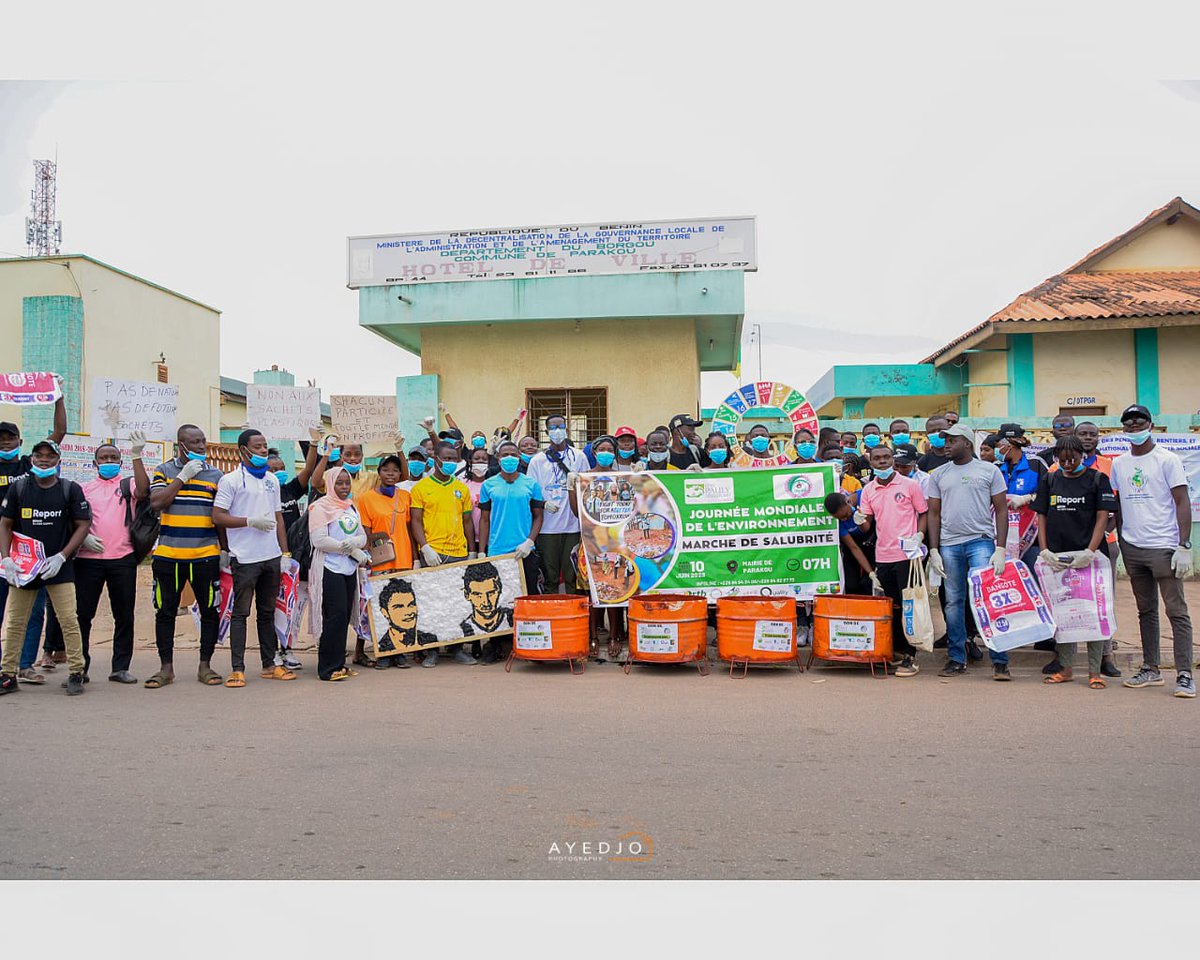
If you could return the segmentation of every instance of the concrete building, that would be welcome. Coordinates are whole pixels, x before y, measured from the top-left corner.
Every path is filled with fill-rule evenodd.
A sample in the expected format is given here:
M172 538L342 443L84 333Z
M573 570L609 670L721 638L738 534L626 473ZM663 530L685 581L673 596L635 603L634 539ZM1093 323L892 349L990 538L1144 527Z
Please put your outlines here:
M1185 432L1200 425L1200 210L1177 197L1131 228L1033 288L916 365L834 367L809 389L807 396L822 417L859 423L866 419L916 418L951 408L981 428L1012 419L1029 426L1046 426L1061 412L1116 427L1119 411L1132 402L1145 404L1170 431Z
M194 422L216 437L220 411L219 374L220 312L213 307L85 255L69 254L60 256L0 259L0 372L41 371L57 372L64 380L70 433L87 433L88 401L93 376L179 385L178 422ZM43 435L50 429L52 412L48 406L22 410L8 406L2 418L18 421L26 435Z
M730 221L694 221L691 228L632 223L621 227L657 232L658 241L639 241L638 254L604 253L586 260L571 253L607 227L592 225L507 231L514 237L553 235L563 248L520 263L525 269L496 272L489 260L525 256L520 238L505 248L459 255L463 269L478 271L470 278L444 279L451 262L396 266L392 278L356 279L356 256L368 259L417 238L351 238L350 287L359 290L359 323L421 358L421 375L396 380L400 422L407 425L436 412L440 400L462 428L490 430L511 420L520 406L529 409L531 428L545 440L544 425L548 415L565 415L575 440L593 437L627 422L644 426L647 410L664 419L675 412L699 413L701 371L734 370L739 362L744 300L744 270L754 270L752 217ZM491 239L502 231L465 231L422 238L432 258L463 237ZM691 229L692 252L667 253L666 230ZM718 251L726 256L709 262L703 256ZM424 273L431 279L405 282ZM736 239L724 232L744 230Z

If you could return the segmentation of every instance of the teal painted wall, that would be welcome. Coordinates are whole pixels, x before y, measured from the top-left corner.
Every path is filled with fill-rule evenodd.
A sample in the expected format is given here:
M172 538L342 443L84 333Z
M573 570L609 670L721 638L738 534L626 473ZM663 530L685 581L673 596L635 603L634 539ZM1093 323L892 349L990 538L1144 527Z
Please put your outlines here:
M410 449L420 443L426 436L421 427L421 421L428 416L433 416L438 429L445 428L438 411L439 395L439 377L435 375L418 375L396 378L396 390L398 417L400 429L406 438L406 447Z
M62 376L66 402L68 432L81 433L83 322L83 302L81 298L68 296L23 297L22 306L22 369L31 372L53 372ZM30 439L47 437L53 426L53 406L39 406L22 409L23 434Z
M931 364L863 364L834 366L811 387L805 396L817 410L833 400L842 398L847 406L847 417L854 418L852 406L860 417L868 399L883 397L927 396L960 393L963 389L963 377L961 369L948 365L939 368Z
M1035 409L1034 347L1032 334L1009 334L1008 339L1008 408L1010 416L1020 420L1034 416Z
M1135 367L1137 402L1145 406L1156 416L1160 413L1159 352L1158 330L1153 328L1134 329Z

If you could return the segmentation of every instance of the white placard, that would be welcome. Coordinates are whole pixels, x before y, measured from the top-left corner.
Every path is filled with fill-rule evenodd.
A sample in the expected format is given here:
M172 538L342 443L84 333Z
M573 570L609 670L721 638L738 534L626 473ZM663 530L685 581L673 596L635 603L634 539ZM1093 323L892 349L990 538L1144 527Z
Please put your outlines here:
M359 444L383 441L391 442L398 431L397 397L393 395L334 395L330 396L332 431L342 442Z
M830 636L829 645L831 650L854 652L873 652L875 648L875 623L871 621L851 620L830 620L829 625Z
M775 652L793 652L795 647L795 621L760 620L755 622L755 632L752 647L756 650Z
M546 620L538 620L534 621L520 621L515 623L515 645L517 649L526 650L548 650L552 648L552 621Z
M61 457L60 476L82 484L97 478L94 457L96 448L106 442L104 438L67 434L60 443ZM144 466L149 476L164 461L167 449L174 449L162 441L149 441L143 451L142 456ZM122 454L121 477L131 477L133 473L132 462L132 451L127 440L118 440L116 445Z
M641 622L637 623L637 645L639 653L656 654L674 654L679 652L678 637L678 624L671 622L656 623Z
M246 384L247 417L249 426L259 431L269 440L310 440L309 429L321 427L320 392L318 387L283 386L259 384Z
M355 288L379 285L546 277L710 270L756 270L756 224L754 216L725 218L520 227L354 237L348 239L348 287Z
M100 377L95 377L92 381L90 416L90 432L93 437L128 438L131 432L141 430L148 439L175 441L179 390L178 385Z

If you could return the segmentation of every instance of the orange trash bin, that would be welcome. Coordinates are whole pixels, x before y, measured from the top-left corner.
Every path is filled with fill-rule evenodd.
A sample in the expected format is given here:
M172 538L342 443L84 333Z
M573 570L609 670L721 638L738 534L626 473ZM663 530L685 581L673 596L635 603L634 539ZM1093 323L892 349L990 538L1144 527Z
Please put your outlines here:
M820 596L815 599L812 649L809 659L809 665L815 659L863 663L870 664L874 676L876 663L883 663L885 677L893 650L892 624L892 600L888 597L847 596Z
M708 603L705 598L684 594L663 593L639 595L629 599L628 616L629 659L625 662L625 670L628 674L632 662L662 663L696 663L701 675L708 675L707 653Z
M589 650L589 602L587 597L580 595L547 594L516 597L514 608L514 640L511 654L505 668L510 671L514 659L537 661L566 661L572 673L582 673ZM576 671L576 660L580 665Z
M730 661L730 676L736 663L743 664L743 678L750 664L775 664L793 661L803 671L803 666L797 656L796 639L796 600L790 597L732 596L717 599L717 628L718 654L721 659Z

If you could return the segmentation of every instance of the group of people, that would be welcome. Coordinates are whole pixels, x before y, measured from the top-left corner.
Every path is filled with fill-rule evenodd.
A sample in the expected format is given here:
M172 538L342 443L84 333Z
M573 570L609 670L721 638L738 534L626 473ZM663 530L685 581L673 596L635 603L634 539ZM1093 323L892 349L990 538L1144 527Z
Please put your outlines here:
M577 447L562 416L547 417L544 449L532 435L518 436L524 411L506 427L464 434L447 411L444 431L426 418L421 442L408 449L402 434L372 469L361 446L313 431L296 477L258 429L245 429L236 441L241 464L226 474L209 461L207 438L195 424L179 427L173 457L148 473L141 459L145 438L132 437L132 477L122 478L122 452L111 443L96 447L96 479L81 486L58 476L65 412L60 399L53 432L23 456L17 426L0 422L0 604L6 604L0 663L0 695L46 679L37 671L68 663L67 694L79 695L89 680L89 635L101 593L107 587L115 624L110 681L130 684L138 559L133 520L148 510L159 519L152 564L158 668L143 685L154 690L174 683L175 620L189 586L200 624L199 683L245 687L248 622L254 607L263 680L292 681L301 663L291 650L306 608L318 643L317 676L332 683L357 676L356 666L405 669L414 665L404 653L373 659L367 652L366 576L509 554L522 560L528 592L581 592L577 570L580 527L576 485L581 473L727 469L734 464L729 436L715 431L700 441L697 419L682 413L642 436L626 425ZM847 593L880 591L893 599L897 676L919 673L916 650L905 640L899 605L913 558L927 550L930 575L944 584L947 659L939 676L955 677L983 653L970 637L966 601L969 570L1005 564L1010 510L1036 512L1041 522L1024 558L1054 568L1090 566L1097 551L1113 559L1119 544L1137 601L1144 665L1125 686L1161 686L1157 596L1162 593L1173 630L1177 696L1193 697L1191 630L1181 581L1191 570L1190 510L1180 458L1154 444L1151 412L1134 404L1121 417L1132 451L1114 461L1096 454L1096 426L1056 418L1053 450L1031 460L1022 427L1008 423L975 451L972 432L947 413L925 421L926 448L919 452L903 419L855 433L799 429L790 438L797 464L837 462L841 489L826 499L826 509L839 518ZM467 666L498 660L500 647L466 642L413 655L423 668L435 667L442 653ZM37 604L49 600L65 650L36 664L38 632L29 630ZM47 559L39 577L23 585L10 551L15 533L40 542ZM279 640L273 621L282 578L299 571L293 633ZM224 677L212 664L220 632L222 575L233 591L229 623L230 670ZM1089 683L1097 688L1119 673L1103 641L1088 645ZM756 458L767 459L786 448L758 424L740 441ZM1050 684L1072 680L1074 650L1063 643L1045 671ZM620 611L609 610L610 654L624 637ZM993 678L1011 680L1006 654L992 651ZM801 603L798 617L802 631L812 613ZM352 629L357 643L348 662L346 641Z

